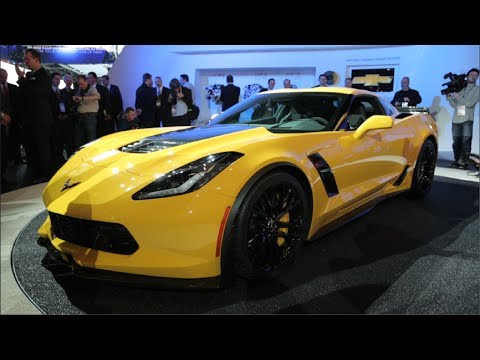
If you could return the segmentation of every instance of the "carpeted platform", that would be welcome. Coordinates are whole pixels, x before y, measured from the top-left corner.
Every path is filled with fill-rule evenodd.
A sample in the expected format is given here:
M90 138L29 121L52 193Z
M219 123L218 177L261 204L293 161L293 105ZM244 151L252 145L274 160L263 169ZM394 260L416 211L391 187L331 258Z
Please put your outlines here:
M480 314L479 209L479 188L477 183L454 181L446 178L436 177L432 191L427 198L416 202L399 195L376 206L371 212L304 247L291 272L275 281L264 283L248 283L241 281L232 289L213 291L180 291L134 288L81 279L70 275L68 269L49 259L45 249L37 244L37 230L46 217L46 211L35 217L18 236L12 254L12 264L18 283L30 299L45 314L117 313L154 314L168 313L183 314L212 313L228 314L249 313L381 314Z

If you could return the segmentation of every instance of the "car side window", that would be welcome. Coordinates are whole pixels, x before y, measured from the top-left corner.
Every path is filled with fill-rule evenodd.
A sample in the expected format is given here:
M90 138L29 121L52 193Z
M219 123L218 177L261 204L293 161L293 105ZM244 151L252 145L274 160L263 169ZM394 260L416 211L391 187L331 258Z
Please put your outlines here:
M385 110L376 97L365 97L361 99L361 101L365 108L367 113L367 119L372 116L375 115L386 115Z
M339 129L343 129L347 131L353 131L357 129L365 120L374 115L385 115L385 111L376 97L364 96L359 96L354 99L351 106L347 116L343 124Z

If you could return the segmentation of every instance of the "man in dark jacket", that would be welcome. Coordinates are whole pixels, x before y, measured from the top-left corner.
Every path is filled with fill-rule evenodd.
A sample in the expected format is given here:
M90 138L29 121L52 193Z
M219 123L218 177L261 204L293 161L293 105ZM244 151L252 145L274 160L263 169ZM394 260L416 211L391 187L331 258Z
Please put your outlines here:
M222 111L224 111L231 107L239 102L240 90L240 88L234 85L233 84L233 77L232 75L228 75L226 79L227 81L227 86L223 87L221 91L220 100L222 103Z
M398 107L402 106L403 107L413 106L414 107L421 103L422 99L418 91L410 88L409 86L410 80L408 77L404 77L401 81L402 90L396 92L392 101L391 100L391 104Z
M153 80L152 79L152 75L146 72L143 76L143 83L136 91L135 109L140 110L140 116L141 120L146 128L150 128L154 126L155 120L156 90L152 87Z
M155 122L154 126L158 128L161 124L165 126L164 122L168 120L171 110L168 100L170 92L170 88L163 86L163 82L161 77L157 76L155 79L155 83L156 101L155 118Z
M11 119L10 123L4 130L8 132L7 141L2 142L2 149L6 148L2 153L2 157L5 156L8 161L12 161L17 164L21 164L21 158L20 147L23 129L21 127L17 116L16 115L18 96L18 86L7 82L8 74L5 69L0 69L0 84L2 99L0 103L1 106L9 109L8 114Z
M47 70L41 65L41 55L36 49L27 49L25 52L24 61L27 68L32 71L25 74L25 69L21 70L17 63L15 66L18 77L20 104L19 111L20 119L25 131L25 145L27 149L27 153L31 154L33 178L33 183L47 182L53 174L50 150L50 143L51 129L53 121L50 106L51 78Z
M69 74L63 75L63 79L66 85L65 88L61 89L60 92L61 96L65 102L67 110L67 119L63 122L62 131L62 136L64 140L67 157L69 157L73 154L76 149L74 144L75 128L75 121L76 109L73 102L73 98L75 91L72 86L73 82L73 77Z
M133 130L143 128L143 124L142 123L137 116L137 115L136 111L132 108L131 107L127 107L124 114L122 111L118 116L117 122L118 126L118 131L121 132L119 131Z
M59 88L61 76L58 72L51 73L52 85L50 96L51 111L54 120L52 130L51 142L52 148L52 160L55 169L59 169L66 162L63 154L65 142L64 131L63 132L68 115L68 106L67 101L63 96Z
M10 132L13 108L10 100L11 98L9 86L10 84L6 82L8 75L5 69L0 69L0 85L1 89L0 94L0 113L1 135L1 173L2 193L7 186L9 182L6 178L5 173L6 173L8 157L7 155L8 151L8 146L10 142L11 134Z
M109 92L110 99L111 119L117 119L118 115L123 111L123 101L121 93L119 87L110 83L110 79L108 75L102 76L103 82L103 86L106 87Z

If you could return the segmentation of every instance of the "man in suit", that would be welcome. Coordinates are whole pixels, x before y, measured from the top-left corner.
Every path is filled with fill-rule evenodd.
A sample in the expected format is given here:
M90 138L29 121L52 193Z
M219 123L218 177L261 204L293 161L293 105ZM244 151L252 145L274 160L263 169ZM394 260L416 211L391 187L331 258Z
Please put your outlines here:
M97 138L110 134L114 132L114 128L113 121L111 115L111 109L110 96L107 88L97 83L97 76L95 72L88 72L87 78L88 84L96 89L100 96L98 113L97 120Z
M319 85L315 86L316 87L328 87L327 81L328 81L326 74L322 74L320 75L319 76Z
M163 82L161 77L157 76L155 79L156 102L155 113L155 121L154 126L157 127L161 126L160 123L164 126L163 122L168 118L170 108L169 105L168 100L170 92L169 88L163 86Z
M75 132L75 119L76 109L74 108L73 99L75 92L72 85L73 83L73 79L71 75L67 74L62 77L66 85L65 88L61 89L60 92L62 98L65 103L67 111L67 117L62 124L62 136L65 145L65 149L68 157L70 157L74 152L76 150L74 144Z
M11 99L9 85L6 81L8 77L8 74L5 69L0 69L0 84L1 88L0 95L0 112L1 134L1 181L2 193L9 183L5 176L6 171L7 167L8 157L8 147L10 140L10 135L11 121L13 108L12 108L10 99Z
M232 75L228 75L226 79L227 81L227 86L223 87L221 91L220 100L222 103L222 111L224 111L231 107L239 102L240 90L240 88L234 85L233 84L233 77Z
M110 83L110 79L108 75L102 76L103 82L103 86L106 87L109 92L111 109L111 118L117 119L119 113L123 111L123 101L121 93L119 87ZM112 124L113 126L113 121Z
M50 146L51 127L53 122L50 106L51 79L49 73L41 64L41 55L36 49L26 49L24 57L24 62L27 68L32 71L25 74L25 69L21 70L18 63L15 66L18 77L20 105L19 110L20 119L25 131L25 145L27 149L27 153L31 154L33 178L33 183L47 182L53 174L51 159Z
M273 90L275 86L275 80L274 78L270 78L268 81L268 88L263 88L262 86L262 89L258 92L263 92Z
M181 74L180 77L180 83L182 87L187 88L191 91L192 95L192 104L195 104L195 99L194 94L195 90L193 84L192 85L189 81L189 76L186 74Z
M55 72L51 74L52 84L50 95L50 102L51 110L54 121L53 121L51 142L52 152L52 158L55 169L59 169L65 163L65 159L63 155L64 145L65 143L63 133L64 123L67 119L67 104L60 91L59 87L61 76L59 73Z
M0 69L0 92L2 96L1 106L9 109L7 113L11 120L8 125L4 128L7 140L2 143L2 149L6 149L2 152L2 156L6 156L7 161L13 161L18 164L21 162L20 143L21 128L19 124L18 119L15 115L17 107L18 93L17 95L18 87L15 85L7 82L8 74L5 69Z
M146 73L143 76L143 84L137 88L136 93L135 108L139 111L141 120L145 128L150 128L154 126L155 122L155 116L156 98L157 98L155 89L151 87L153 83L152 74Z

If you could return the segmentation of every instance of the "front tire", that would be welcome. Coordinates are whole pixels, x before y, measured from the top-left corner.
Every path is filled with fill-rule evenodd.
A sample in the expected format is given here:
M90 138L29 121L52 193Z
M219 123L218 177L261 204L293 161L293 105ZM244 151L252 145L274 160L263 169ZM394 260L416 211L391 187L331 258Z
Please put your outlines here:
M413 175L412 184L408 195L412 198L418 198L426 196L431 189L433 183L434 173L437 157L437 153L433 140L427 139L424 143L419 153Z
M230 257L233 274L246 279L270 279L276 277L294 262L298 249L305 240L308 234L310 213L309 206L305 191L297 179L288 173L276 172L267 175L258 181L248 193L240 207L232 232L232 237L230 245Z

